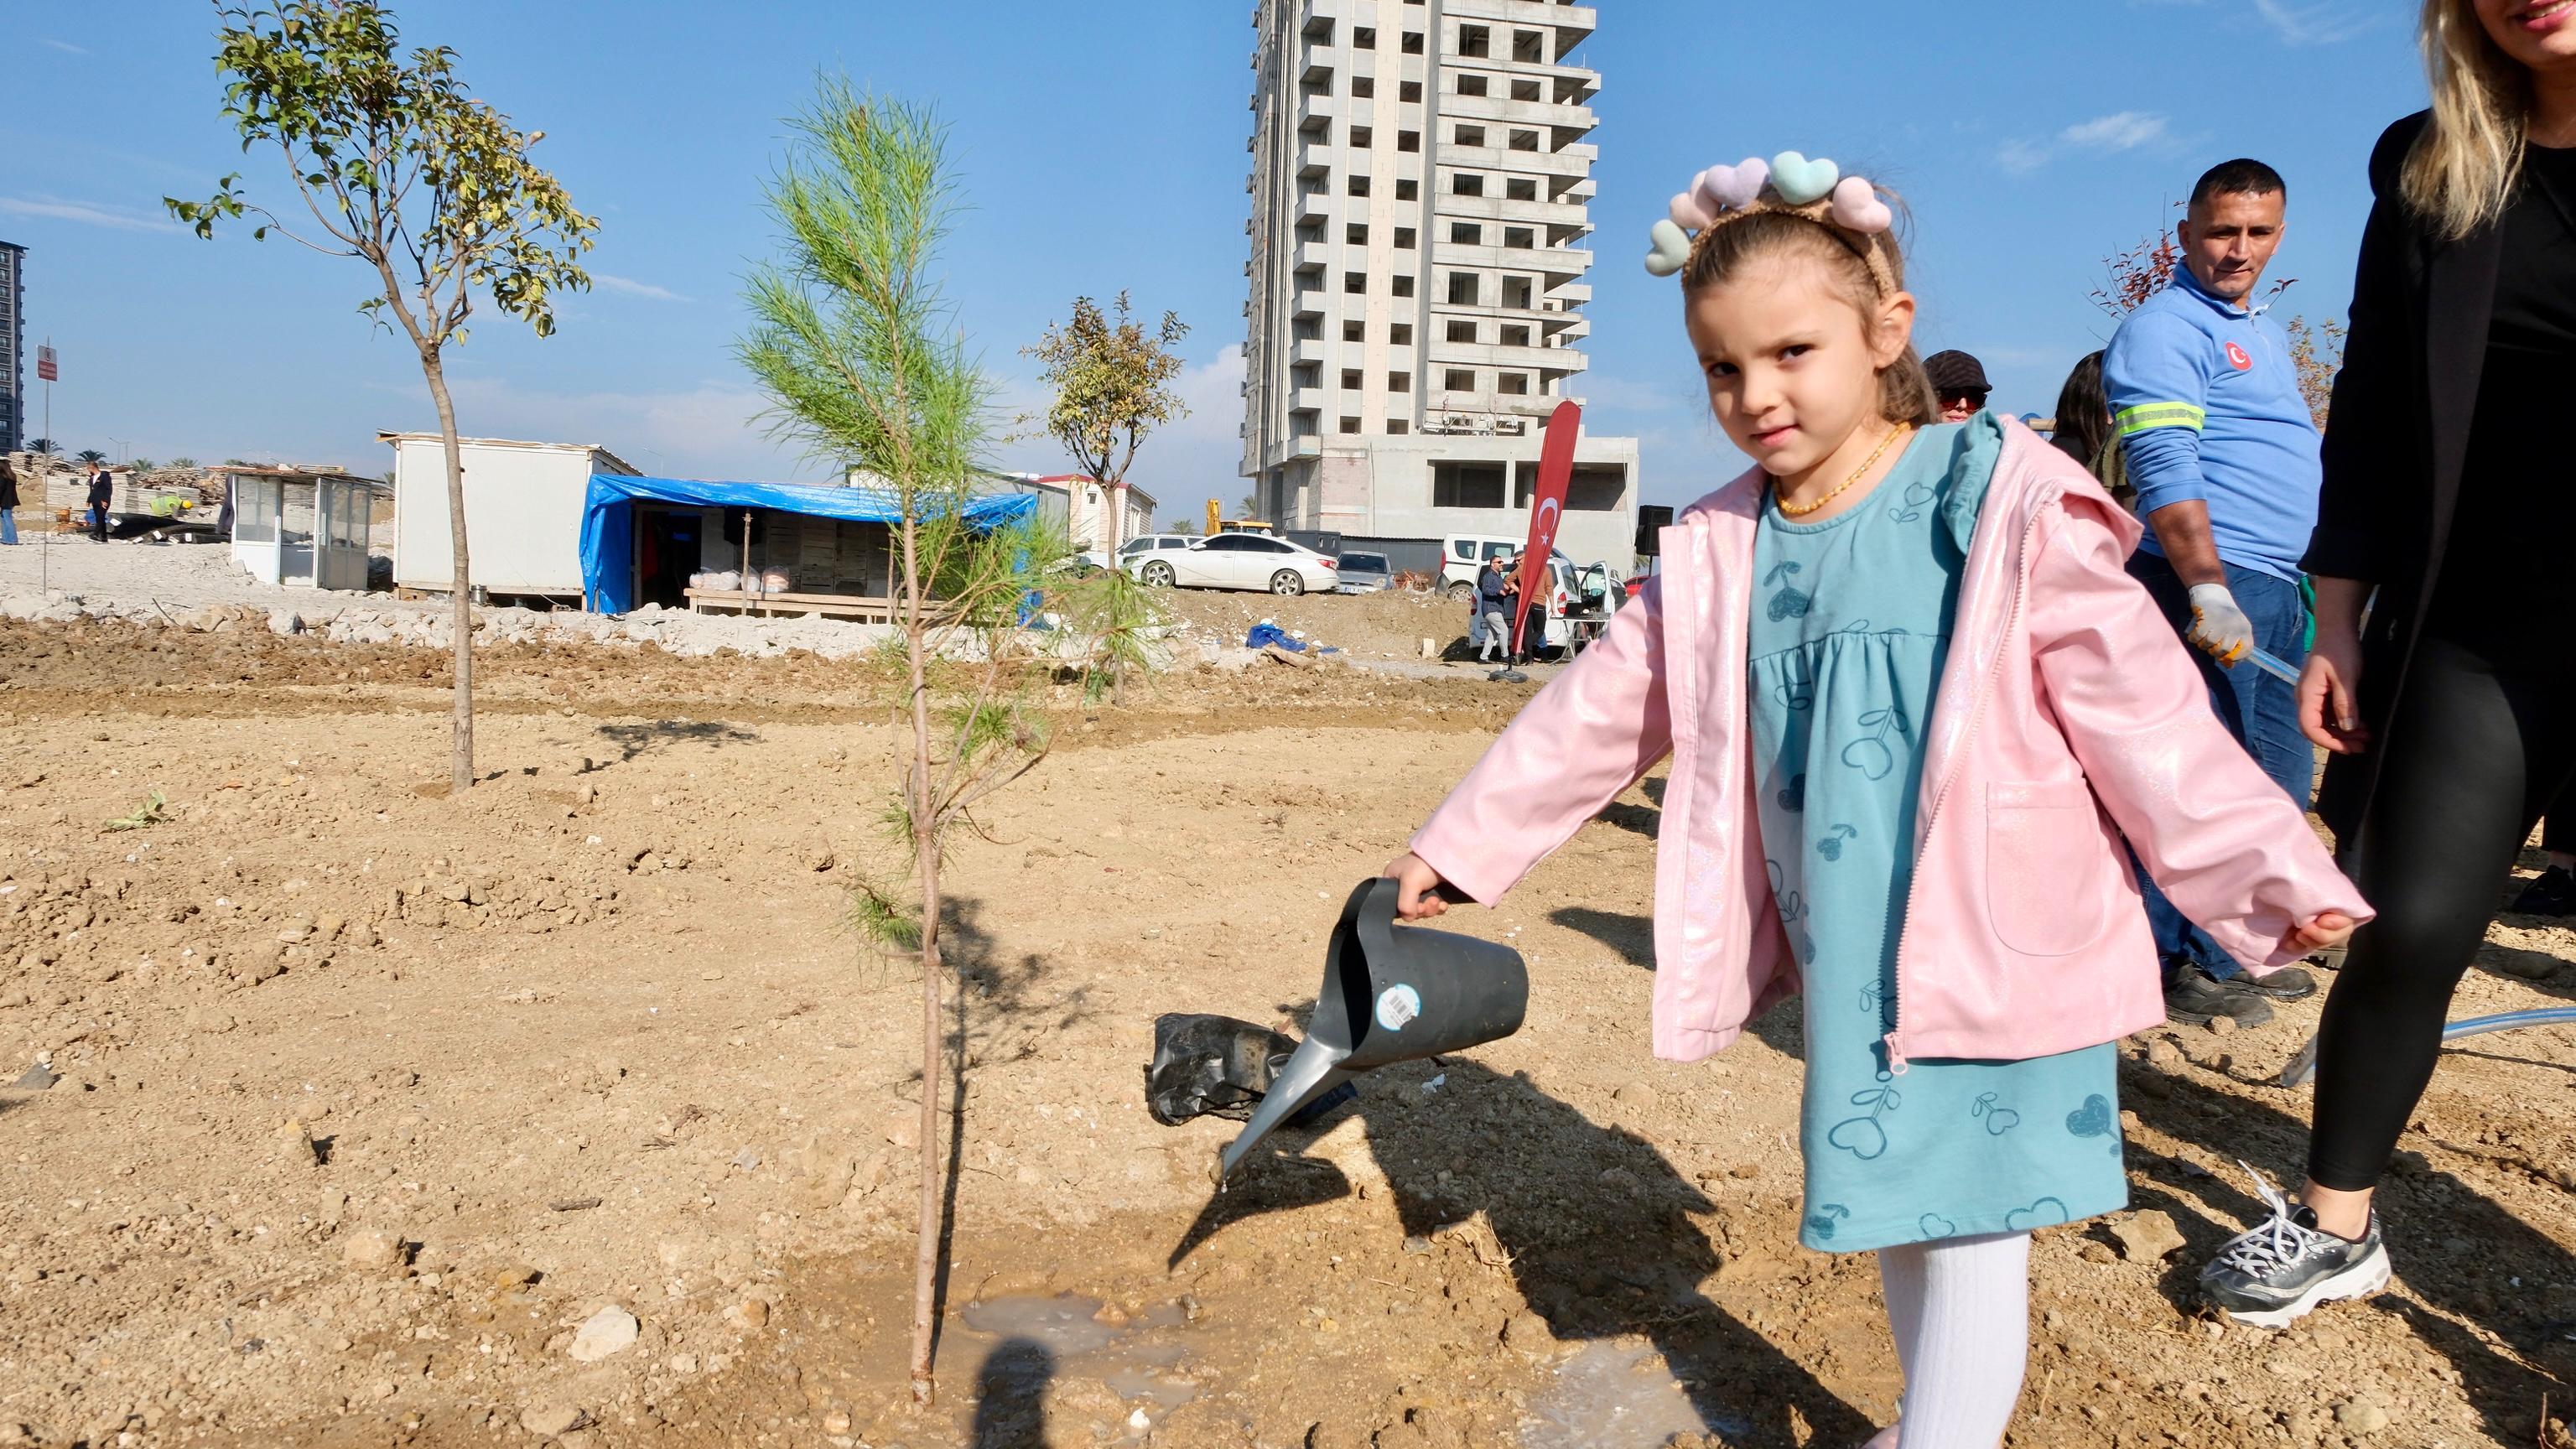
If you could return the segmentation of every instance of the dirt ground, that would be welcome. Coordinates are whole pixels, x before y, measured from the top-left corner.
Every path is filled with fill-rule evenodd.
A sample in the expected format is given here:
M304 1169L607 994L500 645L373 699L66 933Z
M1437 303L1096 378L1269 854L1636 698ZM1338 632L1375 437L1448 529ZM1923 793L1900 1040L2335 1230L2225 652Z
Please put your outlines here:
M1126 710L1088 714L1061 688L1059 745L948 865L962 1001L943 1073L958 1122L939 1177L952 1217L936 1409L901 1407L913 1227L918 980L844 929L848 882L876 850L890 683L865 664L504 648L484 660L479 787L448 798L442 660L426 653L247 633L0 625L0 1445L1094 1446L1856 1445L1892 1413L1897 1384L1870 1260L1799 1249L1794 1005L1710 1064L1658 1064L1646 1051L1654 782L1608 810L1495 911L1453 912L1446 925L1514 944L1532 966L1529 1025L1475 1053L1381 1071L1320 1128L1287 1134L1213 1198L1206 1170L1233 1123L1157 1127L1140 1100L1156 1014L1200 1009L1293 1026L1313 996L1331 918L1535 687L1274 665L1170 677ZM2134 1206L2168 1215L2183 1245L2162 1257L2130 1216L2041 1231L2020 1445L2533 1445L2576 1369L2576 1219L2568 1107L2576 1038L2560 1027L2477 1038L2448 1054L2383 1198L2399 1282L2277 1335L2219 1324L2188 1307L2197 1263L2260 1208L2237 1161L2296 1176L2307 1095L2271 1084L2318 1016L2314 1000L2257 1033L2162 1032L2127 1044L2121 1094ZM2576 934L2508 919L2460 994L2462 1017L2576 997ZM1394 655L1415 627L1404 600L1194 599ZM156 793L166 820L110 830ZM9 1089L41 1057L60 1080Z

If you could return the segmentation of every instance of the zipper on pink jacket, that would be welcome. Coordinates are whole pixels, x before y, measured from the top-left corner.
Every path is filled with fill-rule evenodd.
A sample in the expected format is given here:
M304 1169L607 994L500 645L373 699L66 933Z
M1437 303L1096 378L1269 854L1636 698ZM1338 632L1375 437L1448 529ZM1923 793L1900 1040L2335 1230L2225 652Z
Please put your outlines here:
M1904 982L1903 935L1901 931L1895 971L1895 1006L1891 1028L1882 1038L1891 1076L1904 1076L1908 1062L1902 1042L1902 1026L1907 998ZM2054 499L2054 494L2035 503L2018 542L2015 564L2016 585L2003 627L2007 639L2018 618L2027 593L2022 563L2040 518L2039 510ZM1999 647L1976 697L1967 732L1961 736L1959 757L1964 757L1966 743L1981 722L1985 704L1990 697L1994 674L2000 668L2005 652ZM1935 793L1932 805L1918 825L1918 840L1928 840L1940 807L1945 802L1958 768L1955 762L1950 773L1945 775ZM1919 846L1914 876L1909 880L1905 929L1910 930L1916 918L1914 895L1920 880Z

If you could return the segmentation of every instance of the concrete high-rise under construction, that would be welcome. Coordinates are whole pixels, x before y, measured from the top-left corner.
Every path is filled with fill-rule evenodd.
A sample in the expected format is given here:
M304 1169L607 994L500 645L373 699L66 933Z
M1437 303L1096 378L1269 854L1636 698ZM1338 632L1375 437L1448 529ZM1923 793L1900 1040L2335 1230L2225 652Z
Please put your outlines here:
M1595 72L1568 58L1594 29L1594 9L1557 0L1255 0L1243 465L1259 510L1284 526L1394 542L1466 533L1518 536L1526 526L1541 423L1560 400L1579 397L1589 288ZM1638 478L1636 441L1586 433L1559 541L1575 561L1631 566Z
M0 456L24 448L28 440L25 427L24 309L23 270L25 248L0 240Z

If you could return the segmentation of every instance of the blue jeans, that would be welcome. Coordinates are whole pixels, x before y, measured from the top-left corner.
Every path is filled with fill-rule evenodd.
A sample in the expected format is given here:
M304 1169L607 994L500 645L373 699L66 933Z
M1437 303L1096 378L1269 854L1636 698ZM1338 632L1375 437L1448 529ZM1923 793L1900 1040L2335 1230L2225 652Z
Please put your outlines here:
M0 545L14 545L18 542L14 508L0 508Z
M2230 669L2195 647L2185 645L2207 683L2214 713L2269 777L2304 810L2309 804L2314 775L2314 748L2299 729L2295 687L2243 661ZM2252 625L2257 646L2296 667L2305 663L2306 606L2294 581L2224 563L2228 588ZM2171 986L2185 962L2196 963L2218 980L2238 975L2243 968L2173 906L2140 865L2138 873L2153 936ZM2141 549L2130 558L2127 570L2142 583L2179 635L2192 625L2186 586L2165 559Z

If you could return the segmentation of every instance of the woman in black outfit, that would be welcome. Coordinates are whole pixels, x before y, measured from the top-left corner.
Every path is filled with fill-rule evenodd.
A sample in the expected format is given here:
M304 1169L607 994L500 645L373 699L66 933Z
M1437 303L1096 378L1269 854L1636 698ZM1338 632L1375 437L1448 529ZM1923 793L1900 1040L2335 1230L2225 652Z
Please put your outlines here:
M2331 401L2319 522L2304 564L2317 589L2317 639L2299 689L2303 729L2333 754L2318 803L2377 919L2360 931L2325 1006L2306 1187L2268 1222L2233 1241L2201 1275L2207 1296L2238 1318L2278 1327L2323 1301L2374 1291L2390 1272L2370 1196L2433 1071L2451 995L2480 943L2516 854L2544 809L2576 773L2576 666L2564 643L2564 571L2576 530L2564 421L2576 384L2576 9L2537 0L2425 0L2420 21L2434 107L2388 128L2369 163L2376 200L2362 243L2344 363Z

